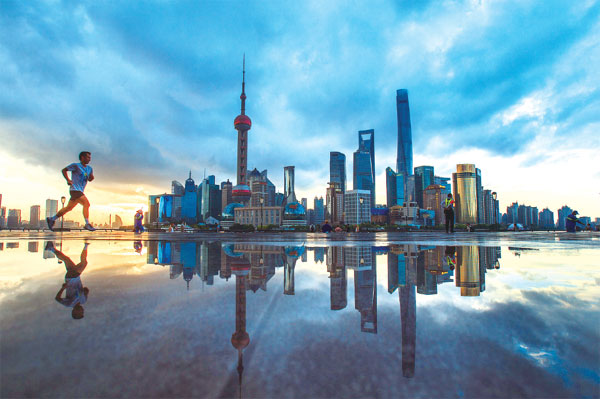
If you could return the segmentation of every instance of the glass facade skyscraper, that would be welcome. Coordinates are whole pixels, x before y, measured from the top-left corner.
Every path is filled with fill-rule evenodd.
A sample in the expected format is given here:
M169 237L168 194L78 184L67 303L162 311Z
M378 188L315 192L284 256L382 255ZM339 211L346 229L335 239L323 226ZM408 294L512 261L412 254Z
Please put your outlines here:
M337 152L330 152L330 182L338 183L340 188L342 189L342 193L346 193L346 157L343 153Z
M285 166L284 169L284 200L286 204L294 202L298 202L295 196L295 166Z
M397 112L398 137L397 146L397 165L396 169L398 173L402 173L406 176L412 175L413 173L412 131L411 131L410 112L408 98L408 91L405 89L397 90L396 100Z
M353 190L368 190L371 194L371 205L375 206L375 166L374 143L374 131L372 128L371 130L358 131L359 143L358 151L354 152L353 167Z
M415 185L415 195L417 204L420 208L424 208L424 192L427 187L435 183L434 174L434 166L420 166L415 168L414 167Z
M185 190L184 195L182 201L182 217L187 224L197 223L198 211L197 213L198 205L197 203L198 199L197 188L194 181L191 177L191 170L189 176L185 183Z
M476 169L474 164L457 164L457 172L452 174L455 205L455 219L457 223L465 223L476 224L478 219L477 202L477 188Z
M404 175L400 173L396 173L391 167L386 167L386 192L387 202L386 204L388 208L397 205L402 205L404 202L404 188L405 184L404 179Z

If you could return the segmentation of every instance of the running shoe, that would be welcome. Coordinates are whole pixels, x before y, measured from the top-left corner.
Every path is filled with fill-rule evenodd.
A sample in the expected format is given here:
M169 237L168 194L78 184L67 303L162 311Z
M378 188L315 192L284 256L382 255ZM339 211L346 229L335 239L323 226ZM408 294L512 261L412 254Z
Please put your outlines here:
M46 218L46 219L48 227L50 231L54 231L53 229L54 223L55 225L55 220L54 220L49 217Z
M94 231L97 229L92 226L92 225L88 223L89 224L85 224L84 229L88 230L89 231Z

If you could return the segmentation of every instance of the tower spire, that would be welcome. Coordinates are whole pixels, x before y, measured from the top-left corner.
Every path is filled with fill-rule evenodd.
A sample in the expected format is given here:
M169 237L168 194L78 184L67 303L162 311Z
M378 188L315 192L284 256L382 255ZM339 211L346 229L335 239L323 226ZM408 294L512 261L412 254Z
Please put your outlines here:
M244 52L243 61L243 73L242 92L240 97L241 101L241 115L245 115L245 102L246 98L245 91L245 54Z

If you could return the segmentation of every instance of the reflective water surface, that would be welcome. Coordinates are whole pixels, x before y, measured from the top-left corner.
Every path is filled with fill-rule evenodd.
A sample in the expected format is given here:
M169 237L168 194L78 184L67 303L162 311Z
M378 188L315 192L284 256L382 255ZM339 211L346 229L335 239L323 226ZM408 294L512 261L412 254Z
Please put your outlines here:
M218 241L68 241L5 240L0 243L1 397L385 397L600 397L600 314L598 304L600 247L548 248L471 245L377 245L356 243L337 246L290 243L286 246Z

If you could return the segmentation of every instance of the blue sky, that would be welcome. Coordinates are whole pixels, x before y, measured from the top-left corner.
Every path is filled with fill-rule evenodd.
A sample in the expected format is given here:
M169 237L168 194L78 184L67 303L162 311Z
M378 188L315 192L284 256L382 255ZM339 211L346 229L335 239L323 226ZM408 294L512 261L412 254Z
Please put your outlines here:
M0 126L3 205L23 207L62 195L67 190L58 172L83 149L91 150L97 178L88 194L99 216L119 210L128 212L144 202L147 194L170 190L170 180L184 181L190 168L198 183L205 171L220 180L235 180L236 138L233 121L240 109L242 55L246 53L247 113L254 123L249 138L249 167L269 170L269 177L281 188L284 165L296 165L296 192L301 197L324 195L328 174L329 151L345 152L351 188L352 153L358 147L357 131L375 128L378 203L385 201L384 167L396 165L396 137L395 90L405 87L409 92L413 133L414 166L433 164L438 175L450 176L457 163L474 163L482 169L483 185L498 192L502 208L514 201L555 209L566 204L592 217L600 216L600 169L598 162L600 115L600 3L593 1L480 1L275 2L227 1L193 2L38 2L4 1L0 3Z

